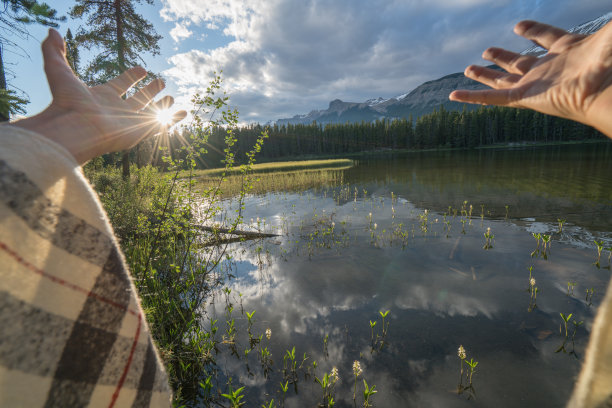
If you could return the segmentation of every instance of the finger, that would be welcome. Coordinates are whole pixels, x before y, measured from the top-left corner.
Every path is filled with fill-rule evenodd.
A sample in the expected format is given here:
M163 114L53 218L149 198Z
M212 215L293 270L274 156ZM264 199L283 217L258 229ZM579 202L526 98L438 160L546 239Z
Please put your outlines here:
M515 88L510 89L488 90L467 91L469 90L458 90L454 91L449 95L449 99L452 101L486 105L511 106L516 107L520 107L517 102L519 99L519 91Z
M531 68L538 60L538 58L534 56L522 55L521 54L495 47L491 47L484 51L482 56L483 58L496 64L510 73L515 74L523 75L528 72Z
M167 110L172 106L174 102L174 98L171 96L165 96L158 101L152 102L147 105L145 109L142 110L138 113L149 120L153 121L159 125L160 120L159 113L163 111Z
M127 70L115 78L109 81L102 86L111 88L120 96L124 95L131 87L141 80L146 77L147 73L145 69L139 66L137 66Z
M165 87L163 80L159 79L155 79L148 84L129 98L126 101L130 107L136 111L140 110L147 106L159 92L161 92Z
M469 65L466 69L464 73L466 77L470 78L491 87L495 89L508 88L514 85L520 80L521 76L514 74L510 74L493 69L475 65Z
M171 96L165 96L158 101L157 101L151 104L151 109L154 111L160 111L169 109L174 103L174 98Z
M550 49L554 43L564 36L568 34L565 30L550 25L528 20L517 23L514 29L515 33L523 37L532 41L546 49Z
M184 110L183 110L176 112L173 116L173 120L172 125L173 125L181 121L186 118L187 114L188 113Z
M62 86L76 79L65 57L65 45L63 39L59 33L53 29L49 29L48 35L42 44L42 50L44 62L44 68L51 91L54 97L57 96L58 89Z

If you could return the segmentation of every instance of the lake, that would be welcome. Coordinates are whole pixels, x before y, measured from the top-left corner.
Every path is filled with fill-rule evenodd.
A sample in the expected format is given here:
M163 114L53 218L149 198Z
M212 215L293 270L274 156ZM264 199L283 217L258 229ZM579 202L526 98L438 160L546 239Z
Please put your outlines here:
M369 402L378 407L561 407L566 403L582 363L593 319L605 292L610 275L608 247L612 246L612 142L582 145L415 153L400 155L383 154L357 161L352 168L332 171L334 181L305 191L278 191L246 197L244 218L250 229L280 234L273 238L246 242L231 247L233 277L208 309L210 319L217 319L219 339L234 319L237 334L235 346L222 343L223 357L218 358L221 382L231 377L234 389L244 385L246 406L260 406L274 398L277 407L312 407L323 401L325 391L317 381L337 366L339 380L325 390L334 397L336 407L354 406L354 361L359 361L362 372L357 380L356 406L364 406L363 379L377 387ZM470 385L468 360L478 361ZM457 354L461 344L468 357L463 362ZM603 246L599 262L596 242ZM249 348L249 319L253 350ZM264 333L269 328L272 334L268 341Z

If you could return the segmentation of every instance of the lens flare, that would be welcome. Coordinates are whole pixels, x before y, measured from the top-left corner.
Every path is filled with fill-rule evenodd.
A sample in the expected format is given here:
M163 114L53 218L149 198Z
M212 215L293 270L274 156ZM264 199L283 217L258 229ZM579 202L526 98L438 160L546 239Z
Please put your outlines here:
M174 112L168 109L163 109L158 111L156 115L156 119L161 125L165 126L169 126L173 124L174 120L173 121Z

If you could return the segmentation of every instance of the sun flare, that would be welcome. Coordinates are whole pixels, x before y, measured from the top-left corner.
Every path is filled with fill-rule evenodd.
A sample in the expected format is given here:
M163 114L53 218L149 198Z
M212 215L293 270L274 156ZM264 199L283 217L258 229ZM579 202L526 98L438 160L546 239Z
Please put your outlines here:
M163 109L158 111L156 115L156 119L161 125L165 126L169 126L173 124L173 118L174 112L168 109Z

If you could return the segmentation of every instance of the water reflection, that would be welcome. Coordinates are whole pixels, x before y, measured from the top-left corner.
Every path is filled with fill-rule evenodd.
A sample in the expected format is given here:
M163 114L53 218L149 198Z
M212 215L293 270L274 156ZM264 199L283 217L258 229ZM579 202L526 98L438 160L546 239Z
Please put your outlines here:
M271 352L272 372L257 369L256 349L247 358L251 373L244 369L244 362L230 357L222 363L226 373L248 386L247 400L255 407L273 398L289 407L313 406L320 402L324 392L314 380L338 367L340 381L334 386L337 406L353 406L353 361L360 361L365 379L379 391L372 399L376 406L562 406L567 400L583 355L595 310L606 287L609 271L592 266L598 254L592 243L594 236L609 243L610 193L602 169L611 170L606 149L589 146L580 154L558 148L539 156L532 152L478 152L473 161L468 156L439 154L364 163L344 173L348 184L299 194L290 193L251 197L246 204L245 219L260 217L269 230L282 231L281 237L240 246L233 254L236 263L235 280L231 282L232 293L240 293L240 305L247 311L257 310L252 329L256 336L270 329L271 339L262 338L260 346ZM297 383L284 394L281 390L283 357L294 345L301 362L307 352L307 361L296 375ZM457 380L460 374L459 343L465 346L467 357L479 362L470 384L464 377L458 396ZM381 311L387 311L388 332L381 348L372 346L382 327ZM247 316L238 320L238 343L246 347ZM533 233L550 236L544 249ZM471 218L462 207L465 200L474 205ZM568 220L560 233L557 218ZM569 209L588 209L587 213L564 212ZM568 318L568 333L560 314ZM567 162L572 162L575 169L568 173ZM589 186L572 186L580 180ZM527 187L518 185L526 177Z

